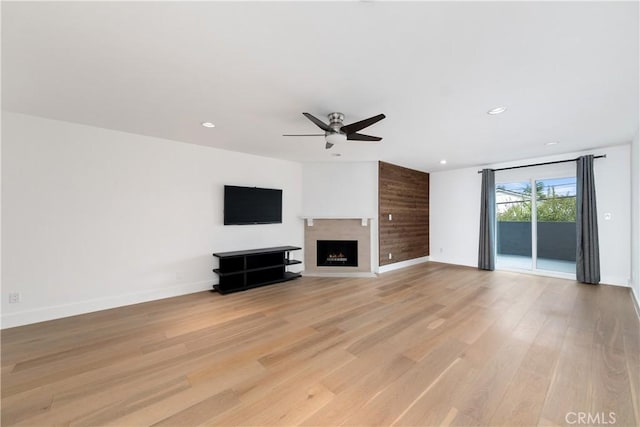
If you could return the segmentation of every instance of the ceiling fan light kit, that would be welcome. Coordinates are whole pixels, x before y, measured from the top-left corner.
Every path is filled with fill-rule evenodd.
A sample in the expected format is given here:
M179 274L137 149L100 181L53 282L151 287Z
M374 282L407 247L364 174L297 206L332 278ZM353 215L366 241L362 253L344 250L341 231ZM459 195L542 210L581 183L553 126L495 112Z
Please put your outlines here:
M337 144L348 141L347 140L347 135L343 133L327 133L325 136L325 141L330 144L335 145L333 144Z
M305 112L302 114L315 124L321 129L325 131L325 148L330 150L334 145L349 141L368 142L379 142L383 138L358 133L358 131L370 126L386 117L383 113L348 125L343 124L344 118L344 114L337 112L328 114L329 124L325 123L319 119L308 113ZM294 135L290 134L286 134L282 136L321 136L321 134L316 135L306 134Z

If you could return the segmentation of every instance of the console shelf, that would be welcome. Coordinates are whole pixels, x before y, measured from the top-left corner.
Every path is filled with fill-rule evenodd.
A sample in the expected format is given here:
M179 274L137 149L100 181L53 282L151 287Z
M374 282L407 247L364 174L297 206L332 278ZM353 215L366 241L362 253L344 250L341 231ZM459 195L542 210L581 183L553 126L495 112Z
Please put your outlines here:
M223 294L286 281L301 277L300 273L286 272L286 267L291 265L300 264L301 261L290 258L290 251L302 250L300 247L288 246L275 247L229 252L216 253L212 254L219 259L219 267L213 270L219 277L219 284L213 285L213 289Z

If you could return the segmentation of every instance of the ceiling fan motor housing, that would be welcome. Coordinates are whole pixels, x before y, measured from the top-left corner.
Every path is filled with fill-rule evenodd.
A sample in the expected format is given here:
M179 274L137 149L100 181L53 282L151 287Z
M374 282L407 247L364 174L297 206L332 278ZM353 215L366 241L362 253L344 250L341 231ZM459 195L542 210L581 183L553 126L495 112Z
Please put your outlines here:
M338 123L342 124L342 123L344 119L344 114L337 112L333 112L335 113L330 113L328 116L330 123L331 124Z
M328 115L329 121L329 125L333 130L334 132L341 133L341 129L343 125L344 118L344 114L337 112L333 112L335 113L331 113Z

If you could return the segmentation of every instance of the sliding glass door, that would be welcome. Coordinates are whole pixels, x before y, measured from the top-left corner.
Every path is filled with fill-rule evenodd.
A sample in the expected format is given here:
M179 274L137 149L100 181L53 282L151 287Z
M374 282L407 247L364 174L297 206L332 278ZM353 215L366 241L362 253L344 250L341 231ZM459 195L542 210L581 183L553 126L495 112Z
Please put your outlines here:
M501 269L530 270L575 274L576 234L575 216L576 210L576 177L563 178L536 178L524 181L497 183L496 188L496 217L497 221L496 252L496 268Z
M504 269L524 269L529 270L533 269L532 234L532 207L531 184L527 181L496 184L496 211L497 227L496 267Z
M541 270L569 273L575 273L576 249L576 177L569 178L545 179L535 181L537 191L536 208L536 258L536 269Z

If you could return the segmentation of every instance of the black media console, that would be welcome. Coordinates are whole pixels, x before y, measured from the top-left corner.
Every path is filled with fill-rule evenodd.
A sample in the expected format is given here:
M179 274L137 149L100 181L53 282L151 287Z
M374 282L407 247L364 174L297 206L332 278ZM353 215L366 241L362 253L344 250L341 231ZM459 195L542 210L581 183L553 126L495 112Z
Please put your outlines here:
M286 281L298 278L301 274L286 271L287 266L302 263L290 258L289 252L302 249L300 247L288 246L218 253L212 254L219 259L219 268L212 270L219 275L219 284L213 285L213 289L223 294Z

